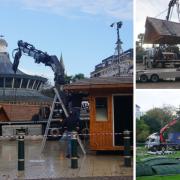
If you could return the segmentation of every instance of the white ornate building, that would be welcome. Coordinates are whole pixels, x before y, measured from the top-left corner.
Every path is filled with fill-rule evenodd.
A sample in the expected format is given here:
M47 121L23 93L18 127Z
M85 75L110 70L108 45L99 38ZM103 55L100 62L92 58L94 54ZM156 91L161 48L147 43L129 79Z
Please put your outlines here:
M103 60L102 61L101 63L95 66L95 70L92 72L91 73L91 77L103 77L120 76L132 76L133 74L133 49L130 49L124 52L118 57L118 55L113 55Z

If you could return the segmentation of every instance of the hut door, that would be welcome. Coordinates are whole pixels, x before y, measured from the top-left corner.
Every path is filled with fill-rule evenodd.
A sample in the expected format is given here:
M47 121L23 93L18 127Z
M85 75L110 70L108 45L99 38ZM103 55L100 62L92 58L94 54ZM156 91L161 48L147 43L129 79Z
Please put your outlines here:
M114 116L114 133L123 133L124 130L128 130L132 131L133 129L133 99L132 95L118 95L113 97ZM117 146L123 146L123 137L122 135L118 135L114 134L114 145Z
M113 139L111 134L112 134L111 108L109 107L112 107L111 103L111 98L108 96L99 96L101 97L97 97L93 98L93 102L94 106L91 118L92 119L90 122L90 132L96 135L94 135L90 137L90 142L92 149L97 150L106 150L112 147L113 142L112 139Z

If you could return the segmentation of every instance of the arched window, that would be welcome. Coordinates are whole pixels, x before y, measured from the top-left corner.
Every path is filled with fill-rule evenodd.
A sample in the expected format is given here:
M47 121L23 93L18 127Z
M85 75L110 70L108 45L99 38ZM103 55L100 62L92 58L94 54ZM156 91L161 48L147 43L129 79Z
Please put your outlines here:
M38 91L39 89L40 88L42 83L40 81L37 88Z
M28 79L26 79L24 78L22 82L21 88L26 88L28 83Z
M12 88L12 84L13 78L9 77L6 77L5 80L5 87L8 88Z
M37 87L39 83L39 82L40 81L36 80L35 84L33 88L33 89L37 89Z
M15 78L14 83L14 88L20 88L21 79L19 78Z
M4 78L2 77L0 77L0 88L3 88L4 86Z
M34 83L35 80L32 80L31 78L29 85L29 87L27 88L32 89L32 87Z

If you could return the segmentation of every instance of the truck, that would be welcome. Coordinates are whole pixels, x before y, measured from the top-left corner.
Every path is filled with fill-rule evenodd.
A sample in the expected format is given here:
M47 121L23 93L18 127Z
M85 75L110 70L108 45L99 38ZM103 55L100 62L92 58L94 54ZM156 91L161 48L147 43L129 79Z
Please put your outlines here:
M160 150L164 151L165 150L169 147L175 149L175 150L179 150L180 148L180 132L173 133L169 133L168 135L168 139L165 139L164 134L169 128L173 126L177 123L179 122L180 118L176 118L171 121L162 128L161 127L160 132L156 132L148 136L146 141L145 146L148 150L155 151Z
M78 111L80 111L80 120L81 120L80 124L81 126L80 131L87 132L88 134L89 122L89 116L88 103L87 101L83 101L82 96L84 95L68 94L63 91L63 86L66 82L65 81L64 67L55 55L48 55L47 53L37 49L31 44L30 44L21 40L17 42L18 48L13 51L14 56L13 57L14 60L12 68L16 74L22 54L29 56L34 58L36 64L42 63L46 66L50 66L54 74L54 80L55 86L58 90L62 100L67 109L70 103L73 109L73 104L78 104ZM18 129L24 129L25 135L44 135L49 116L51 107L47 106L40 109L39 114L36 114L33 116L31 121L7 121L0 122L0 136L4 136L13 137L15 136ZM63 125L65 119L67 115L63 112L63 109L60 104L56 104L55 109L53 115L53 120L51 121L51 125L48 134L50 139L60 139L59 135L63 134L64 129Z
M136 76L136 80L140 80L142 82L146 82L149 80L153 82L157 82L160 79L165 79L172 78L176 79L179 78L179 74L180 60L180 56L179 49L177 45L180 44L180 32L179 34L180 23L178 23L170 21L170 17L172 13L173 9L174 6L177 5L178 11L178 18L179 16L179 1L177 0L170 0L168 7L168 12L165 20L149 17L147 17L145 25L145 33L143 38L144 44L153 44L152 48L148 48L145 50L145 54L143 57L143 63L145 67L145 69L141 71L137 71ZM165 70L163 69L168 68L170 69Z
M159 81L160 80L178 80L180 77L180 69L178 68L176 69L153 69L141 70L137 70L136 73L136 81L139 81L144 83L149 81L154 82L154 83Z
M165 50L163 52L159 47L157 48L147 48L145 51L145 56L144 54L143 59L144 65L148 68L166 68L170 67L172 68L176 68L180 67L180 55L177 53L173 52L169 52Z
M167 142L172 145L174 149L180 149L180 132L172 132L168 134L168 138Z

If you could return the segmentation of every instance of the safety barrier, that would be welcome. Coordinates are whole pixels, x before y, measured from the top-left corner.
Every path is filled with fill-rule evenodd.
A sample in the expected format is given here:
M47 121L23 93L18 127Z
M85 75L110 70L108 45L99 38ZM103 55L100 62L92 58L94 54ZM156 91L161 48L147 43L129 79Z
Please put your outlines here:
M18 139L18 171L20 171L24 170L24 160L25 162L24 155L25 155L24 150L24 135L23 134L21 135L19 134L17 141Z
M72 169L78 168L78 163L77 148L78 143L77 140L77 132L72 132L71 137L71 168L74 168Z
M101 132L99 133L88 133L86 134L78 133L79 136L90 136L88 137L93 136L98 136L113 135L123 135L123 133L111 133ZM0 136L0 139L7 138L16 138L19 136L17 135L3 135L5 136ZM51 137L58 136L56 137L70 136L71 138L71 135L67 135L61 134L55 135L49 134L46 136ZM33 137L38 136L36 137L44 136L42 135L27 135L25 136ZM130 131L129 131L130 133L132 132Z
M124 138L124 165L128 167L131 166L131 153L130 138L130 131L127 130L123 132Z

